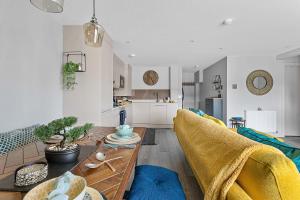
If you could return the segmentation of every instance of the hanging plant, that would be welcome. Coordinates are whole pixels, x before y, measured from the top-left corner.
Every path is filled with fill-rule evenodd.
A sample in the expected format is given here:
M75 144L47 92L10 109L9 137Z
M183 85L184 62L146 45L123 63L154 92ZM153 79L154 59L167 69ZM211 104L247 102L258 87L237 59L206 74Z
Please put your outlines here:
M76 81L76 70L77 72L79 68L79 64L74 63L70 61L65 64L64 63L63 70L63 80L64 88L69 90L70 89L74 89L75 85L77 84Z

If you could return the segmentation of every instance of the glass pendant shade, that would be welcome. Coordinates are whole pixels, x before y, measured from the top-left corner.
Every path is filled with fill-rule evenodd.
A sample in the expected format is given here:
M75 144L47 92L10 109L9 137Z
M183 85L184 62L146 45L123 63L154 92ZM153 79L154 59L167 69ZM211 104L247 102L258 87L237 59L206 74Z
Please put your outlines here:
M98 25L97 19L95 16L95 0L93 0L93 13L91 21L83 25L85 40L85 44L89 46L96 47L101 47L103 39L105 32L104 28L99 24Z
M83 25L84 30L85 42L86 45L94 47L101 47L105 31L103 27L96 22L98 21L94 21L93 18L91 21Z
M53 13L61 13L63 10L64 0L30 0L31 4L32 4L36 7L43 11Z

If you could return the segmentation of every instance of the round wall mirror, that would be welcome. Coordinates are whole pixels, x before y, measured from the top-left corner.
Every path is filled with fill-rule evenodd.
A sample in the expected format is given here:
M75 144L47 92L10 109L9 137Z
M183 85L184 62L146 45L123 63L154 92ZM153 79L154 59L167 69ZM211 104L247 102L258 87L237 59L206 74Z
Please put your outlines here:
M266 87L267 83L267 81L264 77L260 76L261 77L257 77L253 80L253 84L256 89L264 89L262 88Z
M262 70L255 70L248 75L246 82L248 90L253 94L258 95L264 95L266 94L272 89L273 85L273 79L271 75L271 74L266 71Z
M143 76L143 79L144 83L150 86L152 86L156 84L158 82L159 78L158 74L157 72L153 70L148 70L150 71L146 71Z

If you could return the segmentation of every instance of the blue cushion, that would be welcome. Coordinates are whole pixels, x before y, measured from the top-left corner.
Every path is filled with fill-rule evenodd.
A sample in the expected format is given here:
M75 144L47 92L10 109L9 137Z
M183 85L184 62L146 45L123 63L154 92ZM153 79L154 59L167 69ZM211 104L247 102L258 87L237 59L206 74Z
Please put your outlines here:
M135 176L130 191L128 195L128 200L185 200L185 194L182 188L180 181L179 181L177 173L162 167L147 165L142 165L135 168Z
M193 108L189 108L189 110L195 113L200 116L206 115L205 114L202 110Z
M258 134L253 130L249 128L241 127L240 126L237 130L238 133L248 138L261 143L272 146L280 150L289 158L294 162L297 167L299 172L300 172L300 149L293 147L293 146L277 140L278 139L268 137L260 134Z

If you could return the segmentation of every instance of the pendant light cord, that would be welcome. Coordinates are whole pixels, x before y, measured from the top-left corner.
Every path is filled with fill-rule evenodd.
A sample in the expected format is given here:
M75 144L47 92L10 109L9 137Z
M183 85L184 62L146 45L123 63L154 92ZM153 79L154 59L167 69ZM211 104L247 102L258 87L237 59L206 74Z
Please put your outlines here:
M95 18L95 0L93 0L93 18Z

